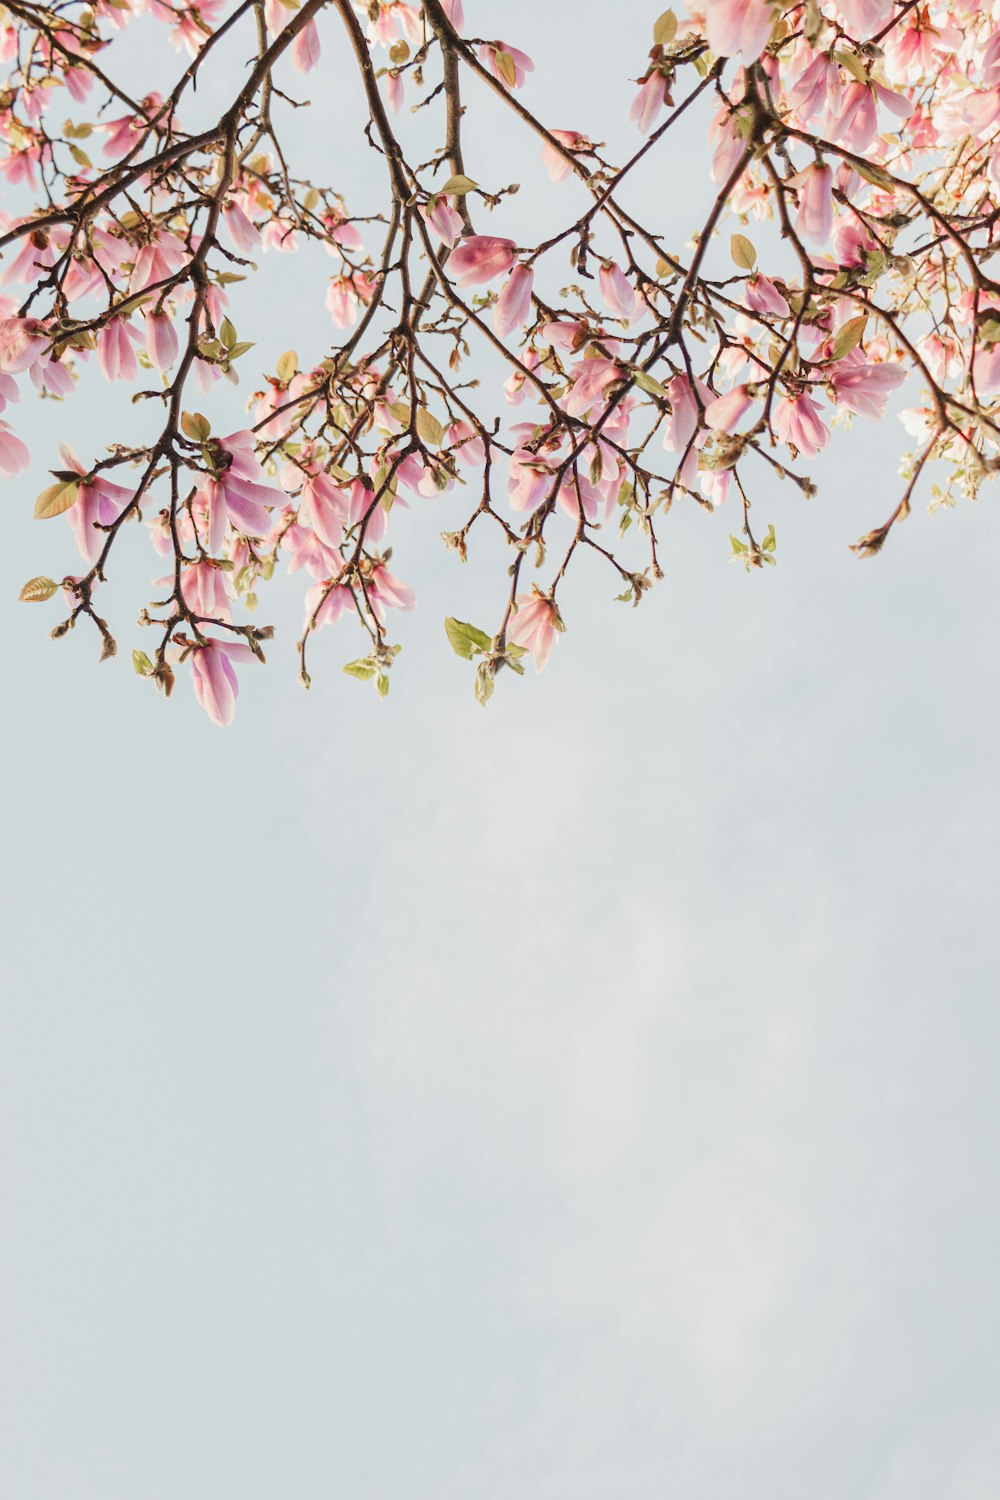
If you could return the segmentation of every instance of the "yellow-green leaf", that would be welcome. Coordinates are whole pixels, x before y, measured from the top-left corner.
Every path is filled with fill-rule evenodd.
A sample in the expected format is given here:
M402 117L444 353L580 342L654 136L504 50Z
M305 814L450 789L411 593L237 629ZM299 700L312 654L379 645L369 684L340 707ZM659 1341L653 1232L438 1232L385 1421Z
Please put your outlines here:
M734 233L731 237L731 256L735 265L741 269L751 271L756 264L757 254L753 243L745 236L739 233Z
M464 196L478 187L478 182L462 174L455 174L449 178L445 184L439 189L435 190L437 195Z
M498 48L495 52L494 57L496 67L503 81L511 88L516 87L516 65L513 57L505 51Z
M441 445L443 437L443 428L436 418L426 409L420 408L416 416L416 426L417 432L422 441L433 446Z
M43 602L51 598L58 588L58 584L52 579L46 576L38 576L28 581L22 588L19 595L20 602Z
M653 32L654 44L662 46L667 46L673 41L676 34L678 25L677 18L673 10L667 10L660 15L654 24Z
M211 425L208 419L201 413L195 413L183 412L181 416L181 426L183 433L193 441L203 442L211 435Z
M279 357L276 366L276 373L280 381L284 384L288 384L296 374L298 369L297 353L293 350L288 350Z
M846 322L838 331L833 341L831 352L831 360L837 361L856 348L859 344L863 336L867 321L867 315L861 315Z
M37 498L34 513L35 519L49 519L65 512L75 503L78 497L78 481L60 481L44 490Z

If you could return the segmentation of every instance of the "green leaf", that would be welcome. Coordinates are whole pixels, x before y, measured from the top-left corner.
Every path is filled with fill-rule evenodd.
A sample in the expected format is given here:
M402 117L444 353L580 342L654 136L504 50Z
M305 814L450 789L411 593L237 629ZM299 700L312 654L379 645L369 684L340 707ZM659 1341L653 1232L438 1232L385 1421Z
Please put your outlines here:
M43 575L30 579L22 588L19 594L19 600L23 602L43 602L52 597L58 588L58 584L52 579Z
M766 552L773 553L776 549L776 537L773 524L769 524L767 533L761 543L761 549Z
M734 535L730 534L730 541L734 555L742 555L748 553L748 548L746 544Z
M359 659L348 664L343 667L344 673L358 680L369 680L375 673L376 669L373 663L367 659Z
M78 480L60 481L44 490L37 498L33 516L37 519L49 519L65 512L75 503L78 497Z
M298 360L296 351L288 350L279 357L276 366L276 373L280 382L286 385L293 379L298 369Z
M486 662L482 662L477 669L475 684L475 692L476 700L481 706L485 706L493 694L495 684L493 674Z
M735 265L741 269L752 271L756 263L757 253L753 243L745 236L735 232L731 237L731 256Z
M635 370L632 375L633 382L639 389L648 394L666 398L667 392L663 384L643 370Z
M440 446L444 434L442 426L432 414L422 407L416 414L416 430L422 441L433 446Z
M863 336L867 322L867 313L851 319L843 324L835 336L832 345L830 359L834 362L838 361L858 346Z
M451 176L443 186L435 190L435 196L444 195L450 195L458 197L464 196L478 187L479 185L476 181L463 174L456 174Z
M181 416L181 426L183 433L193 441L203 442L211 435L211 425L207 417L200 413L183 412Z
M134 670L138 675L147 676L151 674L153 670L153 663L143 651L139 650L133 650L132 655L132 662Z
M390 680L387 674L379 671L376 682L376 686L379 697L384 699L388 694L390 686Z
M234 325L228 317L224 317L218 331L220 340L227 350L231 350L237 342L238 335Z
M513 56L500 48L496 48L494 54L495 66L502 79L509 88L513 89L516 85L516 66Z
M677 18L673 10L667 10L658 17L654 24L653 32L654 44L661 46L667 46L673 41L676 34L678 25Z
M477 651L487 652L492 644L491 639L486 633L474 626L451 617L447 617L444 623L448 640L456 654L468 660L472 660Z

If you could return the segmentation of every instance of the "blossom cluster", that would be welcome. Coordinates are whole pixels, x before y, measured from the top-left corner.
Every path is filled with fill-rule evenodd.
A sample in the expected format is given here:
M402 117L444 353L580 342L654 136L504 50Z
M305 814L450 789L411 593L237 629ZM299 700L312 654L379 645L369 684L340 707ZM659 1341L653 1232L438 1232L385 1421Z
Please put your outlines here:
M262 659L271 628L255 624L259 590L281 566L306 578L298 671L307 686L309 643L326 626L361 628L367 648L344 669L386 694L397 651L388 634L393 612L414 608L414 590L393 573L388 535L402 513L464 488L476 497L465 523L443 540L464 562L477 524L498 527L511 559L493 630L447 620L452 649L475 665L476 696L485 703L501 668L544 667L564 627L558 591L576 555L596 551L634 605L661 576L662 531L675 502L731 511L731 554L752 569L775 563L775 527L752 529L751 496L776 473L811 495L808 464L855 418L880 420L909 381L901 422L913 442L895 509L854 545L863 556L880 550L931 463L944 464L933 504L973 495L1000 463L1000 285L991 274L1000 210L1000 5L961 0L693 0L684 14L664 10L637 49L635 78L620 85L620 118L633 134L623 161L576 122L546 120L542 68L504 37L471 35L461 1L266 0L258 27L254 5L208 0L191 9L150 0L0 8L0 174L17 209L0 214L0 473L17 484L31 457L8 408L27 390L64 400L88 366L107 384L127 386L155 417L148 441L79 455L65 445L34 510L41 520L64 515L81 561L76 572L30 579L21 597L65 604L54 636L90 619L109 658L117 648L98 596L123 523L141 518L157 558L156 596L139 616L156 643L132 661L168 695L181 671L213 722L228 725L236 707L238 663ZM367 106L358 149L375 149L385 197L379 215L354 215L340 192L297 176L272 112L274 92L324 64L317 15L333 13L353 49ZM244 428L219 436L211 415L218 382L239 382L254 345L237 331L230 294L265 254L292 255L319 244L333 263L317 294L331 331L303 364L291 350L251 385ZM465 82L491 89L565 204L565 228L538 244L519 244L507 225L509 189L477 181L462 140ZM714 201L680 257L630 203L631 170L679 131L705 143ZM254 50L241 89L213 126L194 132L180 123L218 38L241 26ZM181 56L175 88L139 96L115 64L117 36L134 24L163 26ZM429 163L414 162L403 123L417 103L440 111L442 152ZM480 354L503 366L495 389L470 379ZM471 25L503 24L503 5L480 2Z

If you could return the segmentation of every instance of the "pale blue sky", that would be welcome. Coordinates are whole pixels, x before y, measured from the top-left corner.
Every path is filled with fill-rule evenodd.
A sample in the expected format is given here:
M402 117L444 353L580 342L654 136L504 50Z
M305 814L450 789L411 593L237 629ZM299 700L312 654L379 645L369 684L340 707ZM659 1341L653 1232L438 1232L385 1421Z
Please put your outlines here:
M90 375L73 403L22 408L39 464L30 483L9 485L3 573L8 706L2 1034L3 1335L0 1344L0 1493L14 1500L506 1500L729 1500L993 1500L1000 1486L996 1052L997 707L996 497L928 518L921 504L877 561L858 563L846 544L889 512L897 489L898 423L841 434L810 505L788 486L764 486L755 512L778 528L779 568L749 578L725 560L731 519L677 508L665 532L666 580L636 613L612 601L611 579L586 564L565 595L568 630L541 680L503 681L485 713L440 629L444 613L476 618L502 590L501 558L484 550L463 570L436 538L461 515L450 500L398 522L393 566L421 591L387 703L339 672L356 645L323 635L310 695L296 687L290 652L301 610L298 580L275 582L260 612L280 626L267 670L247 671L233 730L210 726L184 682L169 705L130 672L137 582L152 570L135 544L131 579L106 590L123 657L98 669L93 639L45 640L51 611L13 603L24 578L73 566L69 533L29 519L55 441L106 442L107 392ZM559 66L560 21L605 7L519 4L503 30L560 75L559 126L618 121L629 97L609 64L608 101L571 102L593 56L578 22ZM693 156L666 158L642 188L649 211L685 209L705 177ZM635 76L653 7L627 4L601 54ZM468 165L484 181L516 144L483 126ZM278 284L303 338L317 322L296 266Z

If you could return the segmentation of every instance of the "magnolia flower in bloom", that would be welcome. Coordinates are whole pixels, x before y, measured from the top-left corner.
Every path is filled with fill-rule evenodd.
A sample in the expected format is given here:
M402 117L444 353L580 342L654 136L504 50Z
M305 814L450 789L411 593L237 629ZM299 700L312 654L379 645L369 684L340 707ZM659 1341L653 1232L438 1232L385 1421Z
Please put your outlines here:
M353 610L354 597L350 589L342 585L336 585L333 579L329 578L317 582L308 589L305 596L305 612L303 628L319 629L328 624L335 624L345 612L349 613Z
M830 239L833 223L832 172L827 164L814 163L791 179L792 184L798 188L799 204L797 219L797 228L804 238L823 243Z
M790 316L790 308L787 300L772 280L759 273L748 278L744 288L747 305L755 312L764 313L781 318Z
M519 263L513 269L497 300L493 315L493 328L499 337L504 338L515 329L524 326L530 316L533 274L530 268Z
M367 582L367 596L374 612L380 623L385 623L385 605L406 611L413 610L416 602L413 591L394 576L382 563L374 567Z
M30 464L30 454L26 446L13 432L5 421L0 420L0 472L6 477L10 477L28 468Z
M643 134L647 134L653 127L667 97L668 92L666 80L658 70L653 70L641 85L629 111L629 117Z
M428 226L433 229L442 243L449 247L453 247L462 230L462 216L452 202L446 195L430 199L427 204L421 207L421 214Z
M171 317L161 313L147 312L145 321L146 341L146 352L151 362L157 369L164 370L169 368L177 358L179 346Z
M561 152L547 142L542 148L541 159L547 170L551 181L557 183L562 181L573 172L572 162ZM587 136L577 131L553 129L548 133L569 152L585 151L591 147L591 142Z
M534 71L534 63L528 55L504 42L499 41L481 46L479 53L481 60L498 81L509 87L519 88L524 85L526 74Z
M602 263L599 274L599 281L602 297L612 312L630 321L635 315L640 304L639 296L619 265L614 261Z
M465 238L451 253L448 259L448 269L450 274L454 275L459 286L484 284L512 268L515 257L515 243L511 240L489 236L472 235Z
M859 357L857 364L849 365L847 360L840 361L833 369L830 379L838 402L860 415L877 419L884 414L889 395L906 381L907 371L897 364L869 364Z
M829 442L829 431L821 419L818 408L811 398L804 393L794 398L781 397L775 404L771 420L775 433L785 442L807 458L816 456Z
M254 653L247 644L210 638L192 650L189 658L195 695L198 702L215 724L224 728L230 725L234 716L239 687L232 661L245 662L254 659Z
M512 614L507 630L508 639L529 651L535 663L536 673L540 674L549 658L558 633L564 628L555 604L551 599L536 592L531 594L518 594L515 599L515 610Z
M284 495L263 483L266 478L255 457L253 433L242 431L218 441L217 447L223 459L229 459L228 465L221 468L217 476L208 479L200 494L206 505L209 529L208 544L212 554L220 554L225 538L227 523L249 536L264 536L270 527L270 507L283 504Z
M95 562L105 544L106 534L97 527L112 524L133 497L133 491L113 482L101 471L90 475L69 444L62 444L58 450L67 472L80 476L75 503L69 508L67 515L80 555L90 563Z
M722 58L741 54L747 64L759 58L770 36L777 11L768 0L705 0L705 26L709 47Z
M292 45L291 54L292 65L298 72L303 74L312 70L320 60L321 48L318 30L315 21L310 20L297 35Z
M752 398L746 385L738 385L726 395L714 399L707 405L704 415L704 421L709 428L733 435L741 419L751 406Z

